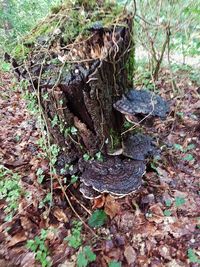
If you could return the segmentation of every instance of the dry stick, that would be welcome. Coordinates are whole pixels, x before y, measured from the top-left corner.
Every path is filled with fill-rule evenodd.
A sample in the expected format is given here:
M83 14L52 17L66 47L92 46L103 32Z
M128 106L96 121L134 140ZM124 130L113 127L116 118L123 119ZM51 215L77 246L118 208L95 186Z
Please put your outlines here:
M69 190L70 193L78 204L91 216L92 214L81 202L77 199L73 193ZM68 188L70 185L69 183Z
M88 228L95 237L98 237L94 231L89 227L90 226L85 223L85 222L76 211L71 203L71 202L65 191L65 190L58 176L57 179L61 188L62 191L71 209L77 217L84 225L87 229Z

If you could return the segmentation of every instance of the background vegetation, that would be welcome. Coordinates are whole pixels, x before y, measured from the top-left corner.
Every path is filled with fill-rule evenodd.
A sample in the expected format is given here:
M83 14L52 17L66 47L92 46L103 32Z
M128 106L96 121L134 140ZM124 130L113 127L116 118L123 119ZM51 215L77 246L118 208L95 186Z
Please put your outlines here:
M191 62L186 57L196 57L200 56L200 42L198 34L200 29L200 1L188 0L145 0L141 1L137 0L115 0L118 4L126 6L131 11L135 14L134 27L135 31L134 35L136 47L137 70L145 70L145 76L140 77L143 79L149 75L156 80L164 58L168 65L172 63L184 64L193 63L197 65L198 59ZM45 0L41 1L37 0L32 1L28 0L2 0L0 3L0 33L1 37L0 48L0 55L2 58L6 49L10 54L21 38L28 33L36 25L38 21L45 17L53 7L61 4L67 1L57 0ZM175 60L171 61L171 54L175 55ZM195 80L198 78L193 75ZM67 0L73 2L77 1Z

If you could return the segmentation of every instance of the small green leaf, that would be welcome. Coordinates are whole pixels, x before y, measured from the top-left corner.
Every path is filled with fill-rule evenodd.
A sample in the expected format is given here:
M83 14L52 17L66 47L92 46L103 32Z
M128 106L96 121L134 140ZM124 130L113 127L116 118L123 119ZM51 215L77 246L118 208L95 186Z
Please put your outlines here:
M79 177L75 175L72 175L71 178L71 184L73 184L77 181Z
M190 161L194 160L194 158L192 154L187 154L184 158L183 156L183 160L186 161Z
M88 259L88 262L92 262L96 260L96 256L91 249L91 247L89 246L85 246L83 250L87 259Z
M83 252L79 252L77 259L77 267L86 267L88 264L88 260L86 258L84 253Z
M111 267L121 267L121 265L122 267L121 262L113 261L111 261L108 266Z
M59 120L57 115L56 114L51 122L52 128L54 128L57 124L58 126L58 122Z
M186 200L182 197L176 197L175 199L175 203L176 207L180 207L181 205L185 204Z
M70 131L72 135L76 135L78 130L73 126L70 128Z
M184 113L182 112L178 112L176 113L178 117L179 116L181 118L185 117L184 116Z
M164 216L169 217L167 216L171 216L172 212L169 210L165 210L164 212Z
M187 252L188 257L190 262L193 263L200 263L200 260L197 256L194 250L190 248L189 248Z
M100 161L103 161L103 157L101 152L99 150L99 152L95 154L96 159Z
M91 158L90 157L87 153L83 155L83 159L86 161L87 161Z
M183 152L183 147L179 144L174 144L174 147L175 149Z
M102 210L97 210L90 216L92 217L90 217L88 222L91 227L100 227L105 224L106 220L107 220L107 216L105 212Z
M11 67L10 63L4 62L1 64L1 69L5 72L9 72L11 68Z
M195 147L195 144L190 144L190 146L189 144L185 150L186 152L190 150L195 149L196 145Z
M166 199L165 202L166 207L170 207L172 203L173 202L169 199Z

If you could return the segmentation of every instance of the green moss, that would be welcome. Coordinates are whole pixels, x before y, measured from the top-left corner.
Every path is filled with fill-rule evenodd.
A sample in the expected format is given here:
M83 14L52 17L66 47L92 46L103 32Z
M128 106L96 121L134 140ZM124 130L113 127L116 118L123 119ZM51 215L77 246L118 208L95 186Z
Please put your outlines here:
M111 143L110 148L110 153L114 152L114 150L121 147L121 136L111 128L110 131L109 136L110 134L110 139Z
M88 1L82 0L78 0L73 3L69 1L61 6L56 6L52 8L51 12L47 18L39 23L28 35L24 37L22 41L23 45L23 49L16 48L13 56L19 59L19 58L24 59L24 55L26 56L29 52L39 48L34 45L38 42L39 38L43 38L47 40L46 43L52 42L54 38L54 35L56 39L58 34L54 34L55 29L60 29L62 34L62 43L65 45L72 43L78 38L79 39L87 38L92 33L87 30L93 23L97 21L101 21L104 27L109 27L114 24L119 25L124 13L124 9L122 5L117 5L108 1L104 1L100 6L93 0ZM42 47L40 45L39 49Z
M52 14L56 14L59 13L60 9L61 11L62 5L57 5L59 6L55 6L51 7L51 12Z
M128 81L131 87L132 85L133 87L133 80L135 69L135 49L134 36L132 36L132 43L131 48L129 53L129 57L127 61L126 66L128 77Z
M16 45L16 46L12 54L13 54L13 57L17 60L21 59L25 59L28 54L30 51L30 49L23 44L20 44Z

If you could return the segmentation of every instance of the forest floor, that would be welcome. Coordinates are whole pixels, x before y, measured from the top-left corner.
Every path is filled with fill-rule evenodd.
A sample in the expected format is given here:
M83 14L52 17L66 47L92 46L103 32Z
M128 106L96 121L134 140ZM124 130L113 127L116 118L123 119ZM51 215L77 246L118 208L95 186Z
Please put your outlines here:
M110 196L104 196L93 202L80 197L75 197L65 186L68 197L67 201L56 179L53 179L53 204L49 208L50 176L49 164L41 148L38 144L41 137L35 118L27 111L25 101L13 78L9 73L1 72L0 97L0 159L1 163L0 176L0 267L6 267L21 266L25 267L38 266L57 266L61 267L86 266L108 266L112 267L123 266L146 267L144 266L159 267L199 266L200 260L200 190L199 185L200 169L199 165L200 159L200 88L190 79L187 71L178 70L174 73L176 84L176 90L172 89L169 70L163 69L156 86L160 95L171 102L171 112L165 121L156 121L153 127L147 128L146 131L155 137L162 151L160 159L152 161L144 177L144 183L138 192L121 199L115 199ZM87 225L88 219L95 209L103 209L108 217L104 225L96 229L89 228L76 222L79 220L70 208L69 202ZM74 190L78 184L73 184Z

